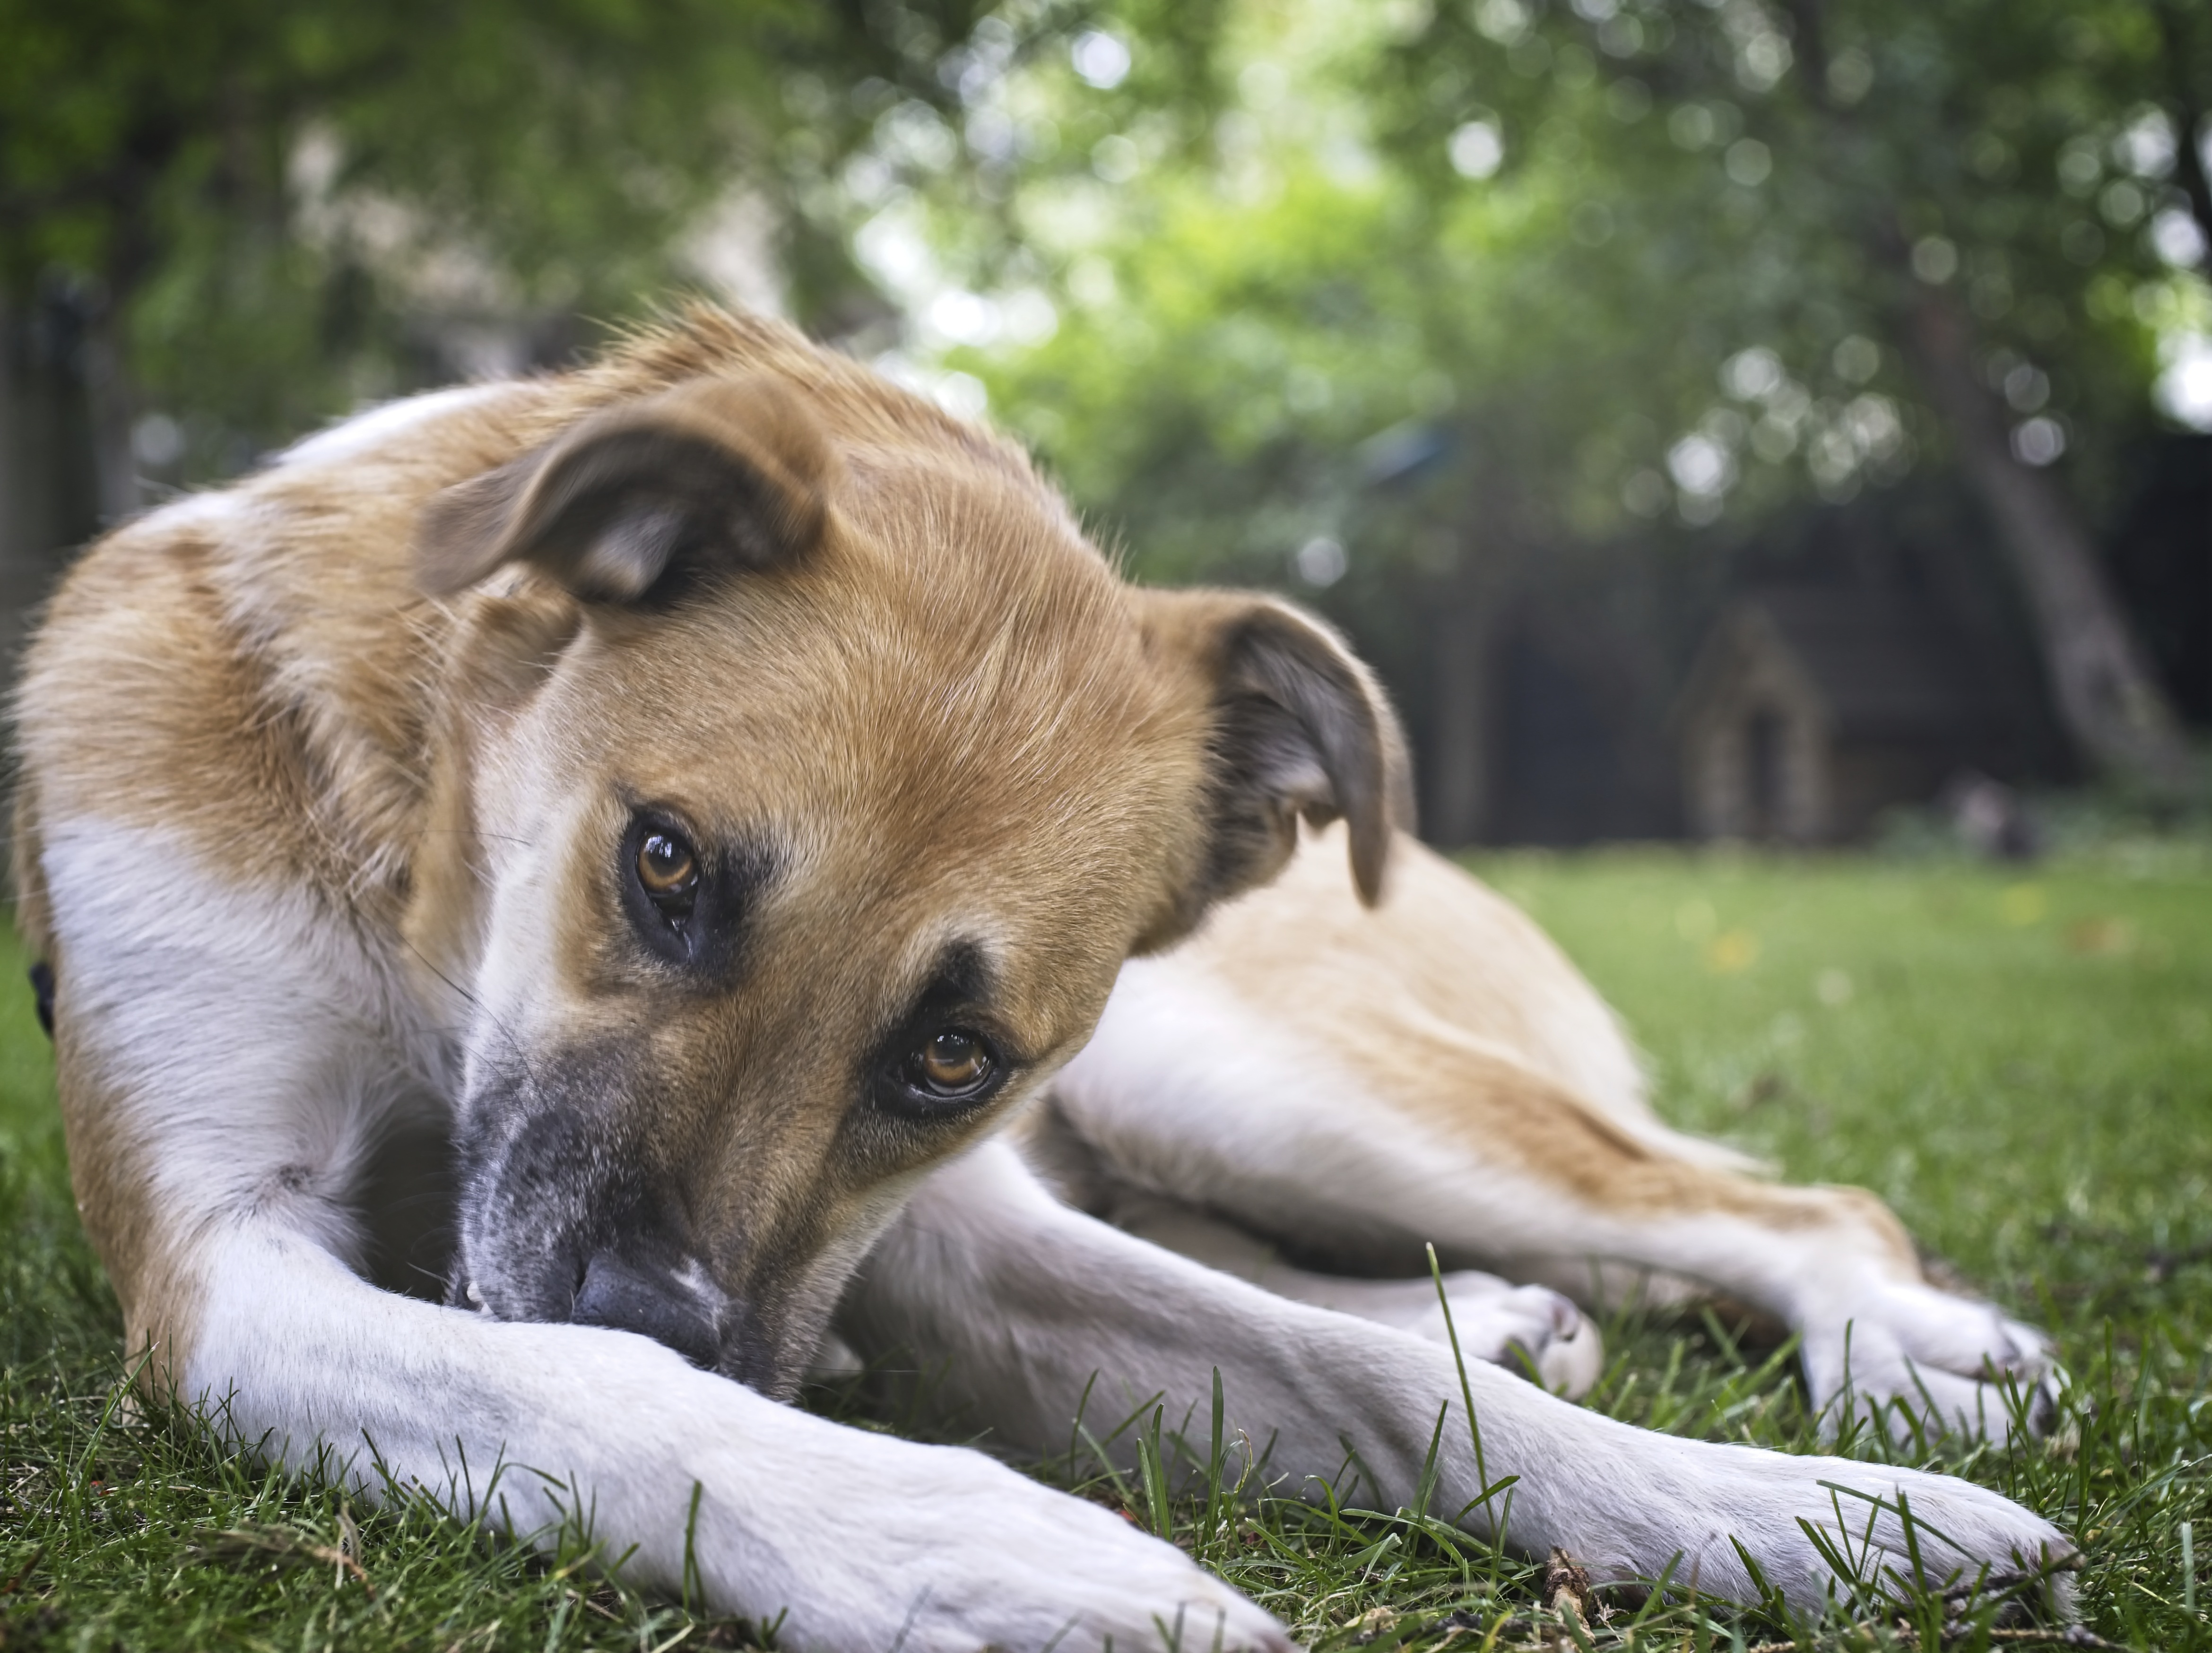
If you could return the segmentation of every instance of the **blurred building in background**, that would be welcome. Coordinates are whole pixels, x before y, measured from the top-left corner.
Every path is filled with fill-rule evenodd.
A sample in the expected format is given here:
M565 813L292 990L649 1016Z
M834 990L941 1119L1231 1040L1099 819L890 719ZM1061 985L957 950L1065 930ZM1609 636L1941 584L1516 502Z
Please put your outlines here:
M1482 812L1462 828L1474 842L1560 846L1679 837L1812 844L1861 842L1879 830L1887 808L1936 804L1961 776L1987 775L2031 791L2080 783L2086 773L2057 720L2027 617L1969 502L1937 483L1775 523L1711 563L1667 563L1633 546L1584 568L1563 556L1526 562L1493 626L1461 634L1481 714L1473 736ZM2172 435L2146 443L2135 459L2106 564L2179 709L2194 728L2212 725L2212 436ZM1436 767L1434 714L1423 709L1424 675L1395 671L1425 774ZM1395 662L1395 635L1376 626L1370 650ZM1360 610L1346 609L1356 634L1364 630Z
M1739 599L1717 621L1694 661L1676 710L1685 823L1694 836L1808 844L1847 842L1867 833L1885 809L1934 799L1952 776L1970 769L2020 775L2026 708L2008 703L1992 672L1976 659L1965 635L1926 599L1902 592L1800 586L1778 588Z

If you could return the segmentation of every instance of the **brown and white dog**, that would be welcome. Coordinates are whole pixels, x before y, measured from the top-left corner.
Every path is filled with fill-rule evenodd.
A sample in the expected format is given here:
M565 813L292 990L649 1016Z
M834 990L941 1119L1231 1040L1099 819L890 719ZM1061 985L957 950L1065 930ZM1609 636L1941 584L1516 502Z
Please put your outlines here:
M782 1622L788 1645L858 1650L1201 1644L1287 1646L1274 1621L1167 1545L981 1455L842 1427L781 1404L835 1329L862 1353L906 1347L1008 1449L1064 1445L1088 1383L1101 1412L1159 1394L1172 1416L1224 1384L1231 1426L1272 1446L1267 1474L1309 1489L1358 1451L1368 1502L1411 1502L1439 1411L1463 1394L1425 1283L1335 1279L1278 1266L1264 1242L1412 1267L1421 1242L1536 1284L1450 1274L1462 1340L1487 1362L1520 1350L1558 1387L1591 1381L1596 1335L1565 1297L1650 1271L1724 1292L1801 1330L1814 1398L1895 1400L1948 1427L2002 1426L1999 1379L2040 1380L2034 1335L1925 1283L1894 1220L1861 1194L1766 1187L1656 1121L1605 1006L1518 913L1394 831L1404 768L1385 701L1326 628L1268 598L1126 586L1018 453L775 325L700 311L571 375L449 391L379 410L303 443L238 486L167 505L102 541L56 596L21 683L15 858L24 930L53 973L52 1020L78 1203L154 1382L219 1413L235 1439L293 1464L332 1447L370 1493L383 1474L467 1506L500 1465L499 1517L528 1533L580 1510L635 1579L674 1586L690 1557L714 1604ZM1829 1584L1805 1522L1909 1571L1895 1502L1908 1492L1932 1575L2064 1555L2057 1530L1990 1492L1908 1470L1708 1445L1627 1429L1481 1361L1467 1372L1492 1480L1515 1475L1509 1542L1743 1597L1737 1541L1801 1607ZM1476 1498L1475 1457L1462 1425L1443 1430L1436 1509Z

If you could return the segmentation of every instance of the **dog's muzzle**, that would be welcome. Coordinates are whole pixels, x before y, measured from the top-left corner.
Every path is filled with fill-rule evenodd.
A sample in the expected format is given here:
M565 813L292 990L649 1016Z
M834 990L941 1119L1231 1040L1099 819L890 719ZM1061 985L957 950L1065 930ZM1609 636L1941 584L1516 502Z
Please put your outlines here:
M721 1290L696 1260L671 1260L658 1249L606 1246L583 1258L549 1256L534 1270L480 1279L463 1272L450 1300L506 1319L565 1322L641 1334L670 1348L702 1370L714 1371L768 1394L781 1395L792 1385L791 1368L774 1330L749 1304Z
M476 1097L473 1110L490 1126L461 1134L458 1252L448 1300L506 1321L583 1324L636 1334L662 1343L696 1365L775 1395L791 1389L817 1338L776 1269L754 1264L737 1279L707 1266L703 1244L683 1217L684 1200L632 1137L610 1126L606 1110L576 1104L553 1106L523 1081ZM600 1080L587 1062L570 1062L563 1078L587 1096L619 1092L619 1084ZM737 1235L725 1235L723 1247L744 1261L747 1253ZM537 1104L514 1125L516 1097Z

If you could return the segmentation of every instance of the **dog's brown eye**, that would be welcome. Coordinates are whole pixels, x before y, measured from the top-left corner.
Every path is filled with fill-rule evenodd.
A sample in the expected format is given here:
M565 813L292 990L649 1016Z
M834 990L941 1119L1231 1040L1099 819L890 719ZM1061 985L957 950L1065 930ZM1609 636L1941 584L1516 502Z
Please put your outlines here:
M960 1097L977 1090L990 1079L994 1063L989 1049L979 1037L957 1029L939 1031L915 1052L911 1059L912 1073L923 1090L944 1097Z
M640 883L649 895L659 899L679 897L690 892L699 880L696 855L684 839L665 830L648 832L641 842L636 859L636 872Z

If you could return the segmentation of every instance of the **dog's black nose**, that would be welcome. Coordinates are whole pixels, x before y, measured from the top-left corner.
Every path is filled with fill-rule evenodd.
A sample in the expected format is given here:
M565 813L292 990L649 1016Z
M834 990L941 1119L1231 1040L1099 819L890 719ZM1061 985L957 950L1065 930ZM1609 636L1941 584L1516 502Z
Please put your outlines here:
M591 1259L571 1314L574 1322L639 1333L672 1348L696 1366L711 1369L715 1364L720 1342L714 1307L708 1298L665 1271L631 1262L611 1251L601 1251Z

